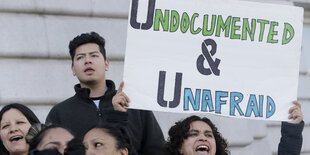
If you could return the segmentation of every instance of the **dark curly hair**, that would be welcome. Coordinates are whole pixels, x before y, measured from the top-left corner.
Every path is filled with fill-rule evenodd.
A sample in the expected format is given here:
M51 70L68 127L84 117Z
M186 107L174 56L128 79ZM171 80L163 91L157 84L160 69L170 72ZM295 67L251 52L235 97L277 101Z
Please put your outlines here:
M165 155L180 155L179 150L181 147L183 143L184 139L188 139L188 131L189 133L191 123L195 121L202 121L209 125L211 127L216 143L216 155L227 155L230 153L227 149L227 142L218 131L217 127L207 118L205 117L202 118L194 115L194 116L187 117L186 119L176 122L175 125L170 128L168 132L169 136L168 140L164 146L164 147L163 151Z
M106 60L105 42L104 38L99 35L99 34L95 32L92 32L88 33L82 33L82 34L75 37L74 39L70 41L69 46L69 52L73 63L74 59L74 57L76 48L80 46L81 45L89 43L96 43L99 47L100 51L102 54L105 60Z

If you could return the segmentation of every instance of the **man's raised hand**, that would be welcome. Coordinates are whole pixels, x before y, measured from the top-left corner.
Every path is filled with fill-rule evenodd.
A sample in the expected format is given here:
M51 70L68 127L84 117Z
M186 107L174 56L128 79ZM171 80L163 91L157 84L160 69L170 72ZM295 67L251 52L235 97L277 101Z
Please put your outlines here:
M130 100L128 96L123 92L124 82L122 81L118 89L116 94L115 95L112 99L112 102L114 109L115 110L123 112L126 112L129 105Z
M301 110L301 104L296 101L295 101L292 103L296 105L295 106L290 108L289 111L289 119L290 119L292 120L288 123L296 124L299 124L303 119L303 114Z

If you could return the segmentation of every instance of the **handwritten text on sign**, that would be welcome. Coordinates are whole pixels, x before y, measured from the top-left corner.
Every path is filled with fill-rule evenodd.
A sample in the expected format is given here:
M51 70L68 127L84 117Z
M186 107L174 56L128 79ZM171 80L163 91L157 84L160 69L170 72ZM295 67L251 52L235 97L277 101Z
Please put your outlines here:
M275 120L287 120L287 109L291 106L291 102L297 98L297 90L302 28L303 10L297 7L247 2L200 0L189 1L183 0L152 0L144 1L132 0L128 28L124 75L126 86L124 90L132 100L131 108L175 112L197 112L202 113L207 112L226 116Z

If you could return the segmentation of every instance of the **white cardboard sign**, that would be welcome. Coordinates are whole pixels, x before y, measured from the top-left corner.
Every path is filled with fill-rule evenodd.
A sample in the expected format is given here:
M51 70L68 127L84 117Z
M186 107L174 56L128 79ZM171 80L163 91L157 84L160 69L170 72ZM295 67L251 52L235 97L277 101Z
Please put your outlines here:
M183 113L210 113L232 117L262 119L267 120L287 120L288 110L292 105L292 101L297 100L297 92L303 20L303 9L298 7L250 2L213 0L132 0L129 15L124 73L125 92L131 99L130 108Z

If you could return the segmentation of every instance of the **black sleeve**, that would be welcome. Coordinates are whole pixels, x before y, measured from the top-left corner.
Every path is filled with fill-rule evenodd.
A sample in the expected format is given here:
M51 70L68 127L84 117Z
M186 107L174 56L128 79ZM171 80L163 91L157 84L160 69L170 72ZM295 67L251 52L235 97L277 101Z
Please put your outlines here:
M299 155L301 151L302 143L303 140L302 133L304 127L304 123L303 121L299 124L293 124L285 122L282 122L281 129L281 137L280 142L278 148L278 155Z
M141 144L141 153L139 154L146 155L160 155L162 152L162 150L164 142L164 137L161 129L152 111L144 111L140 114L142 114L143 126L143 136Z
M126 112L122 112L114 110L107 110L103 112L105 113L104 118L103 123L106 123L118 126L122 126L127 127L128 123L128 113Z

